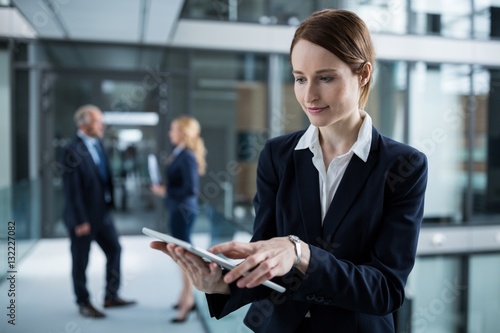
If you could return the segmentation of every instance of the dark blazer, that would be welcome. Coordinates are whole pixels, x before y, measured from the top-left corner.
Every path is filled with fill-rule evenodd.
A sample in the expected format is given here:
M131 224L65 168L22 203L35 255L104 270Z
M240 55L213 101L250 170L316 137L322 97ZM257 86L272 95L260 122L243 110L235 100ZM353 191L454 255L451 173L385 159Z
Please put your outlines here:
M106 212L113 206L113 188L112 179L107 156L105 156L104 161L109 175L107 184L104 183L99 174L98 168L94 162L90 153L81 138L77 136L67 145L63 148L62 159L62 173L66 203L64 213L64 219L66 224L70 231L74 230L74 227L85 222L90 222L92 229L102 223ZM111 196L111 202L105 202L105 191L107 185ZM104 147L101 146L104 152Z
M250 289L238 289L234 283L230 285L231 296L207 295L211 315L220 318L245 304L253 302L243 322L255 332L294 332L306 314L310 311L311 318L309 332L356 332L377 333L394 332L393 313L403 304L406 280L414 264L418 237L423 214L424 196L427 179L427 161L425 155L418 151L381 135L373 127L371 150L366 164L354 154L347 168L322 225L321 216L318 173L311 160L313 155L309 149L294 150L304 131L294 133L269 140L261 153L257 173L257 193L254 200L256 215L252 241L269 239L273 237L294 234L309 244L311 255L309 267L304 276L293 270L283 277L273 279L288 290L282 295L262 286Z
M199 189L199 183L198 166L193 152L188 149L183 149L178 154L166 168L166 176L167 190L166 203L168 208L172 209L176 204L178 208L187 210L191 213L198 214L197 196Z

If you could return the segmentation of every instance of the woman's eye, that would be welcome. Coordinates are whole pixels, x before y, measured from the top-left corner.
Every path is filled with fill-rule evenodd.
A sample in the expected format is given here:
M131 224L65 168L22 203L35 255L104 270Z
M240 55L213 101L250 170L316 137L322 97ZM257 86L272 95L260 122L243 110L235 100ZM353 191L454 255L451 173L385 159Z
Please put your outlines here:
M300 77L296 77L295 80L295 82L300 83L306 82L305 81L305 79Z
M320 80L327 83L332 81L334 79L331 77L321 77Z

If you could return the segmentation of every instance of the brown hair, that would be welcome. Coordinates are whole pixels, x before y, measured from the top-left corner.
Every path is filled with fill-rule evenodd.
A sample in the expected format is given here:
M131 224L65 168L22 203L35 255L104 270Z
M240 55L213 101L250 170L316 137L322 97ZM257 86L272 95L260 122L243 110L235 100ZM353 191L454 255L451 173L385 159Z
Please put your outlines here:
M205 158L206 154L206 149L203 140L200 135L201 131L201 127L199 123L195 118L188 116L181 116L173 120L179 127L181 131L184 135L183 142L187 148L191 150L194 154L198 165L198 173L201 175L205 174L206 168L206 162Z
M290 56L294 47L299 40L303 39L322 47L333 53L337 57L348 65L355 74L361 74L367 62L372 64L372 73L375 59L375 51L368 28L362 19L354 13L346 10L334 9L325 9L314 13L300 24L296 31L290 47ZM365 85L361 87L361 93L359 99L360 108L363 109L368 99L372 78L371 74L369 79Z

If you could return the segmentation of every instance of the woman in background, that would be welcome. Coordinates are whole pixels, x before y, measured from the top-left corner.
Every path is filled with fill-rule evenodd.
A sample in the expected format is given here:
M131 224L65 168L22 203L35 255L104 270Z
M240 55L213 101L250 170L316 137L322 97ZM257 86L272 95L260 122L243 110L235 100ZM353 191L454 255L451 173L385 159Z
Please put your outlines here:
M199 122L194 117L180 116L171 123L169 134L170 141L175 147L168 161L166 169L166 185L153 185L151 189L157 195L164 196L166 207L169 217L169 229L172 236L187 242L191 242L191 232L193 224L199 212L197 198L199 191L199 176L205 174L206 164L205 158L206 152L203 140L200 135L201 129ZM170 321L174 323L182 323L187 319L189 312L195 309L194 295L191 283L188 276L182 271L182 282L183 286L178 301L174 306L178 311L178 316Z

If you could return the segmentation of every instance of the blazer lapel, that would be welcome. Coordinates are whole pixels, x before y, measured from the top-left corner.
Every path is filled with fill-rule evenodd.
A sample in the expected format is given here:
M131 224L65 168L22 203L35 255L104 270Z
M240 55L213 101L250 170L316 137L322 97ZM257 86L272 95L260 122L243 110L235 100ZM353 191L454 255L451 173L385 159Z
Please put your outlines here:
M296 172L296 179L298 187L299 207L304 229L304 234L307 235L307 243L314 244L318 244L321 238L321 208L319 192L319 175L311 160L313 156L309 149L294 150L294 160Z
M376 147L378 147L379 135L377 131L373 128L372 133L372 139L370 153L366 162L360 159L357 155L353 155L331 203L323 222L323 238L327 243L331 241L336 230L343 221L345 216L356 200L359 194L363 189L368 178L374 167L377 160Z

